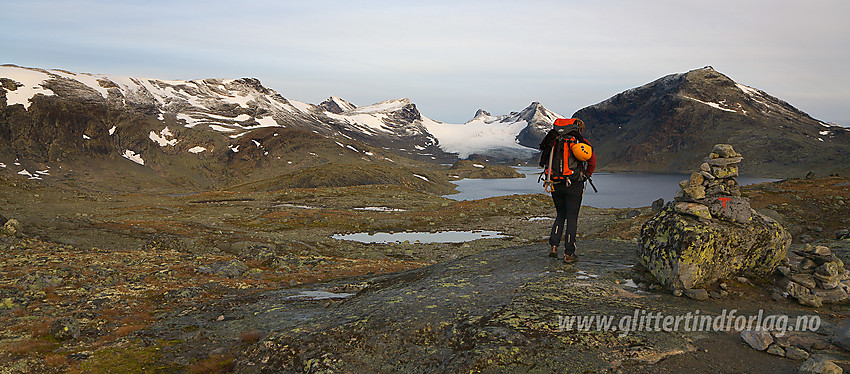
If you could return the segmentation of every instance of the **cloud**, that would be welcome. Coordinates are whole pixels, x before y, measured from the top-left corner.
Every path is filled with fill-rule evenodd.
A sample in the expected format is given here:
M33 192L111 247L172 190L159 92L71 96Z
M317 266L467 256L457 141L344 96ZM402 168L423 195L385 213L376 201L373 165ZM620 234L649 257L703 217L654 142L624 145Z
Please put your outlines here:
M808 2L767 0L692 2L666 0L630 1L432 1L415 3L392 1L244 1L2 1L0 44L9 63L131 75L145 75L173 79L255 76L287 97L315 102L334 94L365 104L395 97L408 97L434 112L424 112L438 120L465 121L484 100L492 100L491 113L505 113L523 108L532 99L565 114L627 89L669 74L709 65L737 80L776 95L824 120L850 118L850 109L838 103L850 101L850 77L844 72L850 63L850 53L843 47L850 38L850 26L844 19L850 12L850 2L839 0Z

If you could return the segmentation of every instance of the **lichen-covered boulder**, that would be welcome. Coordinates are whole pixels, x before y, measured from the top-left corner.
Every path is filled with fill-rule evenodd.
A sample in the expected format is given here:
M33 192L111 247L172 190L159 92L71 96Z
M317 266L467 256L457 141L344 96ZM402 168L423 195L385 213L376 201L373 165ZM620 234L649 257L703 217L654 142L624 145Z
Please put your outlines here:
M643 225L640 236L638 249L639 263L646 267L662 285L672 289L688 289L703 286L719 279L734 276L763 277L769 275L786 256L786 252L791 242L791 237L787 230L775 221L754 211L748 223L744 224L717 219L702 219L678 212L675 204L670 204Z

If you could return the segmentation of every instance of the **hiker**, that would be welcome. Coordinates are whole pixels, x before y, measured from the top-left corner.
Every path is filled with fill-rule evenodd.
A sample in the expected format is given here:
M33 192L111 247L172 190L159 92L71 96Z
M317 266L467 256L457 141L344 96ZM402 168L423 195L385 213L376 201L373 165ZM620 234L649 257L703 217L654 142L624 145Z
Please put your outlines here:
M545 169L547 188L551 193L557 213L549 239L550 248L549 257L558 258L557 251L562 235L564 235L564 263L572 263L577 261L576 250L576 236L578 216L585 187L585 183L595 170L596 164L596 156L582 135L584 124L580 119L575 118L555 120L554 126L544 138L540 145L541 155L539 165Z

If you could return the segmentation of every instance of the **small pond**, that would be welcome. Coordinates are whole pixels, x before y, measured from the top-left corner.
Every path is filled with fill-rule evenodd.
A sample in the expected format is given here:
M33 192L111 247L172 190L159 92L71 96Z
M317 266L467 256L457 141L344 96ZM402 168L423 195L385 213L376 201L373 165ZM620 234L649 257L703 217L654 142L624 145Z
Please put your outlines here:
M372 234L368 233L338 234L333 235L332 238L342 240L349 240L364 243L402 243L406 242L413 243L459 243L482 239L506 238L508 236L496 231L474 230L470 231L450 231L428 232L409 232L387 233L381 232Z

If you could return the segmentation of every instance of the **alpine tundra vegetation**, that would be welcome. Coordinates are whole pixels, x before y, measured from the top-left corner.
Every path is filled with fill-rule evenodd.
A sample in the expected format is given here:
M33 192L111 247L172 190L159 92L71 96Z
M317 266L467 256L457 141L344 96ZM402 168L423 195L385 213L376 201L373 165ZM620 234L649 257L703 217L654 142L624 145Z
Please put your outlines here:
M644 207L621 209L582 208L578 227L579 263L565 264L546 257L546 238L553 216L550 197L542 194L510 195L463 201L449 199L459 178L508 178L522 176L508 165L537 164L536 147L555 119L564 117L536 102L512 114L492 115L481 109L465 124L447 124L426 117L410 99L394 99L362 106L334 96L316 105L289 99L252 78L172 80L93 74L4 65L0 67L0 264L0 366L8 373L113 372L586 372L590 373L719 372L839 372L850 363L848 313L850 230L850 135L846 129L821 122L763 91L737 83L710 67L670 75L579 110L573 116L584 120L602 171L687 172L673 201L647 201ZM409 242L367 243L335 239L349 233L444 232L490 230L499 234L467 242ZM738 174L774 177L775 182L740 186ZM736 329L751 320L774 330Z

